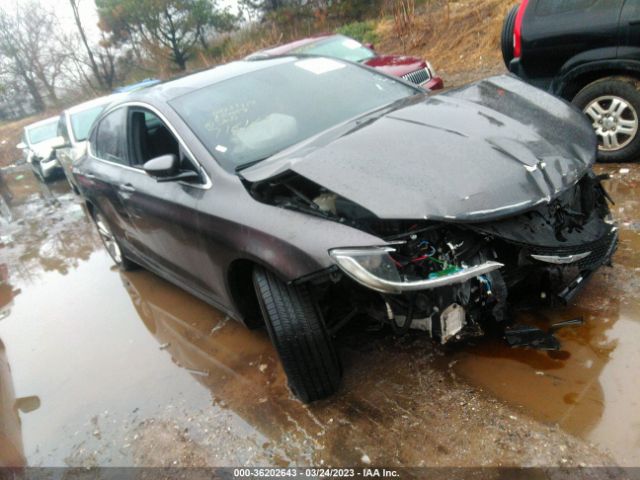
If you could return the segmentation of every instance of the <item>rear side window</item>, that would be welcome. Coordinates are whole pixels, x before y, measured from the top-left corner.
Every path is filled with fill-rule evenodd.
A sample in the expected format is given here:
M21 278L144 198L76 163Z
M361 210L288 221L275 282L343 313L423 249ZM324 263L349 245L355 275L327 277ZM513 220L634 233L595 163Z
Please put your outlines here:
M126 152L125 124L126 120L126 110L122 107L110 113L103 118L97 126L92 139L92 150L95 156L101 159L121 164L128 164Z
M536 9L537 15L542 16L552 15L578 11L586 9L592 6L596 0L539 0Z

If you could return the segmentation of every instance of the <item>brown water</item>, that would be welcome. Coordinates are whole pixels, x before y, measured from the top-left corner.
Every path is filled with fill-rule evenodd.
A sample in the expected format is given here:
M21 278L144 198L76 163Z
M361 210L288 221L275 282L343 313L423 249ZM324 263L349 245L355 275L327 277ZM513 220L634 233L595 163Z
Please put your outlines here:
M640 328L636 296L640 267L638 227L639 210L634 193L640 170L634 167L631 173L614 179L612 192L620 201L615 212L624 224L616 268L598 274L570 310L538 313L531 319L540 322L584 316L586 326L562 331L563 351L552 356L540 352L510 349L491 339L445 353L420 336L397 340L369 335L347 337L342 346L345 369L344 388L331 399L305 407L289 395L277 357L264 331L249 331L202 302L144 270L124 274L115 270L79 203L61 181L44 188L33 181L30 171L9 174L11 222L0 221L0 332L0 408L0 459L10 447L30 465L127 465L352 464L371 462L388 465L467 465L559 461L554 448L566 448L569 439L524 419L530 414L613 451L618 462L640 466L639 352ZM524 412L522 420L473 388L487 390ZM541 432L539 441L526 436L529 430ZM509 433L509 442L501 442L501 431ZM462 383L451 381L450 375L465 379Z
M640 204L638 199L640 176L640 169L633 164L629 173L619 174L619 167L598 167L601 172L611 172L613 176L607 186L616 203L613 210L620 222L621 236L614 269L604 268L597 273L569 308L522 314L520 321L543 325L579 317L584 318L585 326L564 329L558 333L562 346L562 351L549 353L528 349L512 349L499 341L485 341L474 347L463 348L450 359L455 372L464 379L487 390L540 419L557 423L566 431L607 447L623 465L640 465L640 360L640 227Z

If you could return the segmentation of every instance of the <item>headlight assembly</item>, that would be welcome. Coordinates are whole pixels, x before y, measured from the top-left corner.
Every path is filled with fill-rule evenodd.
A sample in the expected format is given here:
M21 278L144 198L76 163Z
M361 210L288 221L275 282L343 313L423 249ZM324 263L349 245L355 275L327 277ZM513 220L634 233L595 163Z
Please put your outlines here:
M401 277L395 264L389 253L395 251L392 247L382 246L380 247L333 249L328 252L343 272L361 284L373 290L385 293L396 294L408 291L426 290L465 282L473 278L501 268L504 264L493 261L487 261L481 264L461 267L436 277L422 280L406 280Z
M397 269L389 253L396 250L390 247L371 247L367 248L333 249L328 253L343 271L357 281L375 290L389 292L385 282L401 282L401 278Z

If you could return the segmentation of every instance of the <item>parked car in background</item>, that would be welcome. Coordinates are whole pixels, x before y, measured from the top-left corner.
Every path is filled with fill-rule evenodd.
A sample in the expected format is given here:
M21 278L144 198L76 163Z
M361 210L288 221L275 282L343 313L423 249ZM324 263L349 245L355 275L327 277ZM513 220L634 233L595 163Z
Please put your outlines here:
M113 91L115 93L128 93L160 83L161 81L160 79L152 78L147 78L142 81L127 85L115 88Z
M57 135L63 139L62 145L56 148L58 160L71 187L77 193L77 185L73 176L72 169L73 162L79 158L84 154L89 133L94 121L107 105L123 96L122 94L115 94L94 99L72 107L62 112L59 118L57 126Z
M330 57L289 56L227 64L134 93L108 107L93 124L86 155L76 163L74 172L87 208L110 255L122 270L142 265L253 328L265 325L280 357L292 391L305 402L328 396L339 387L342 369L332 338L349 322L389 326L399 333L418 328L443 344L481 335L489 329L510 327L509 304L527 296L547 302L569 302L595 270L609 262L617 244L617 228L610 220L606 192L592 169L597 145L588 122L568 104L513 77L496 77L443 94L433 95L418 87L360 65Z
M429 62L416 57L403 55L381 55L374 51L374 46L370 44L364 44L343 35L333 35L327 34L298 40L293 42L259 51L246 58L250 60L272 56L294 54L305 54L326 56L361 63L380 70L387 74L403 78L405 80L431 90L443 89L443 80L437 75Z
M60 164L57 159L55 147L62 145L63 141L57 134L57 129L58 117L52 117L24 127L22 140L16 147L22 150L25 161L29 163L36 177L42 181L46 181L61 170Z
M640 160L640 2L629 0L525 0L510 11L505 20L502 33L502 50L504 59L509 70L528 82L572 102L587 115L598 138L598 160L605 162L632 161Z

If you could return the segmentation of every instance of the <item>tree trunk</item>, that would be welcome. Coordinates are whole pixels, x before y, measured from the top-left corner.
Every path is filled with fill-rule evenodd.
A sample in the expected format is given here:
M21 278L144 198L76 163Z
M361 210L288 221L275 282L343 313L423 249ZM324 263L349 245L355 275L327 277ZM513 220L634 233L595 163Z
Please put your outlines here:
M97 81L101 88L104 88L103 80L101 77L99 69L96 62L92 51L88 43L83 26L82 25L78 9L78 0L69 0L73 10L75 22L77 26L81 39L85 47L90 63L91 68Z

